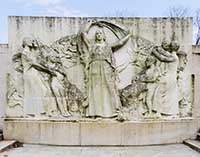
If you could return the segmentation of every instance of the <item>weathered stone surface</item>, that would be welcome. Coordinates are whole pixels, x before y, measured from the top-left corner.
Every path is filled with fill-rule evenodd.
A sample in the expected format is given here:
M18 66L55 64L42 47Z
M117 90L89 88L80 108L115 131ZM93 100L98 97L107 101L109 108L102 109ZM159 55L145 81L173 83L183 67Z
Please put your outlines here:
M81 140L81 145L94 145L92 146L99 145L122 145L123 130L124 126L123 123L104 122L90 122L86 123L81 123L81 127L80 129L81 133L80 142Z
M199 104L200 78L198 64L200 63L199 48L195 46L192 54L192 18L79 18L23 17L9 17L9 53L5 56L9 61L2 59L2 67L9 66L2 74L2 89L2 105L7 105L7 117L5 122L4 135L6 139L16 139L22 142L39 144L89 146L101 145L122 146L179 143L188 138L194 138L199 126L200 108ZM6 75L8 71L8 90L6 90ZM4 46L4 52L8 51L8 47ZM4 110L0 110L2 115L5 114ZM7 93L7 104L6 103L6 91ZM110 120L101 120L106 118Z
M2 129L3 125L3 119L1 119L5 116L6 104L6 94L7 90L6 81L6 75L8 72L8 64L7 60L8 56L8 44L0 44L0 68L1 66L0 71L0 129Z
M200 46L198 45L193 45L192 48L192 53L195 54L200 54Z
M33 121L26 121L22 120L23 121L17 121L13 120L15 121L6 121L4 130L5 130L4 136L7 137L4 139L19 139L20 142L27 143L45 144L54 145L80 145L80 125L79 123L69 122L64 122L60 121L56 122L40 121L35 120Z
M184 139L195 138L197 130L200 126L199 119L187 119L168 121L160 121L128 122L123 122L123 123L108 121L103 121L73 122L62 120L46 121L38 120L8 119L5 122L4 135L5 139L16 139L24 143L44 144L57 145L66 145L89 146L104 145L109 146L113 146L117 145L122 146L149 145L160 144L181 143Z
M194 88L194 98L193 115L196 117L200 117L200 111L199 113L200 103L199 104L200 100L199 94L200 88L200 74L198 66L197 66L200 62L200 46L192 46L192 50L193 54L191 57L191 61L190 68L191 74L193 74Z
M191 85L191 74L189 70L189 65L191 61L192 48L191 44L192 22L191 18L177 19L179 18L72 18L30 17L9 17L9 55L10 74L8 78L8 102L7 117L56 117L61 116L66 118L70 116L74 117L85 118L101 117L108 118L118 117L118 121L129 120L154 119L160 119L165 118L172 119L180 117L192 117L193 98L194 92ZM57 30L57 25L61 28Z

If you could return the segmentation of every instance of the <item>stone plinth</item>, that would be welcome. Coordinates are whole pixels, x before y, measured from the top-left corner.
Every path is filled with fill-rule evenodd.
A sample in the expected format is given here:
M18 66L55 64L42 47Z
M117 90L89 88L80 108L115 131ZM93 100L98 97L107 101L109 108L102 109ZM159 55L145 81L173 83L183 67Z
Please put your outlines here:
M10 119L5 119L4 133L5 139L14 139L24 143L38 144L59 145L68 146L66 145L75 146L124 146L147 145L165 144L174 143L181 143L184 139L194 138L197 131L200 126L199 119L184 119L165 121L154 121L132 122L123 122L123 123L107 121L80 121L80 122L61 120L46 120Z

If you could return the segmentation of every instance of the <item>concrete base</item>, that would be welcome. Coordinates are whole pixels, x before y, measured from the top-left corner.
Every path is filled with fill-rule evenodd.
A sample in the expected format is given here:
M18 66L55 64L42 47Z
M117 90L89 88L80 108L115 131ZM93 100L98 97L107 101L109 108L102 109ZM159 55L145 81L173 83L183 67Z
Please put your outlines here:
M14 119L6 119L4 129L4 139L14 139L19 141L23 143L40 144L74 146L124 146L147 145L167 144L172 143L181 143L184 139L195 138L197 131L200 127L200 119L184 119L165 121L154 121L132 122L123 122L123 123L112 121L102 121L104 120L96 121L77 121L55 120L46 120Z

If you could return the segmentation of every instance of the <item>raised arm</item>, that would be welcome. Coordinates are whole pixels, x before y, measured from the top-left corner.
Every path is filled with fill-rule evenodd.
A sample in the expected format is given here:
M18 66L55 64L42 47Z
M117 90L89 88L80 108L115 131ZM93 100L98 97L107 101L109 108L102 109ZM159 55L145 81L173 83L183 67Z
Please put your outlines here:
M131 34L128 34L128 35L121 39L115 43L114 42L111 46L113 51L115 51L122 47L123 46L124 46L131 36Z
M91 20L89 21L88 22L83 30L82 29L80 33L81 37L82 41L83 41L87 48L88 50L90 47L90 42L87 37L87 35L90 29L94 23L95 22Z

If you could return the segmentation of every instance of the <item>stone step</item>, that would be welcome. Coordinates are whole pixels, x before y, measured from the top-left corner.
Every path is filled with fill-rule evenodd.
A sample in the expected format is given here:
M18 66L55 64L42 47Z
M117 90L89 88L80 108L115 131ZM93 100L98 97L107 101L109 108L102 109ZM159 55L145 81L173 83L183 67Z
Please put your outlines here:
M22 146L22 144L15 140L2 140L4 141L0 141L0 153L1 153L9 149L16 148Z
M200 152L200 141L196 140L184 140L183 143L193 149L199 152Z
M3 134L0 133L0 141L4 140L3 139Z
M0 128L0 141L4 140L3 139L3 132Z
M196 138L199 142L200 140L200 133L197 133L197 138Z

